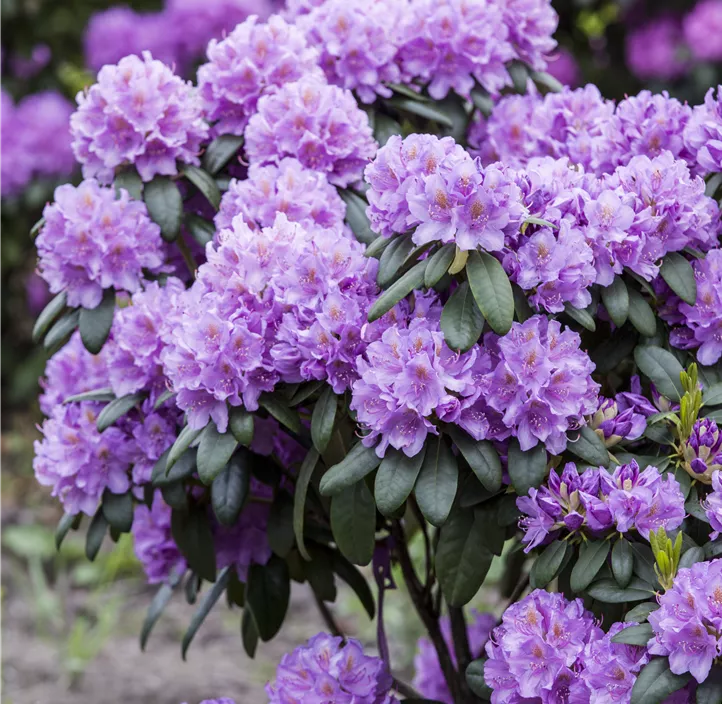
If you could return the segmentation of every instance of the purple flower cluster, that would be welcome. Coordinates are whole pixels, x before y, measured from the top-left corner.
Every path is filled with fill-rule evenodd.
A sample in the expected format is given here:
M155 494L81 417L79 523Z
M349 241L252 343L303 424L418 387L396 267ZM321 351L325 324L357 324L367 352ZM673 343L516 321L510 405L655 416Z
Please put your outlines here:
M429 639L424 637L417 642L417 652L414 659L414 665L415 673L413 683L414 688L426 698L446 704L454 704L440 666L437 653ZM484 647L495 624L496 618L491 614L472 611L472 621L467 626L467 632L472 658L483 656ZM441 620L441 630L445 641L450 651L452 660L456 665L456 658L452 643L450 620L446 617Z
M646 538L660 527L670 530L678 527L685 518L684 498L679 484L672 474L667 474L664 481L658 469L650 466L641 472L635 460L629 464L617 467L611 475L603 468L589 468L580 475L573 463L568 463L560 475L551 470L547 484L538 489L530 488L529 495L517 498L517 506L524 515L519 521L524 533L525 552L565 533L587 530L595 536L613 530L620 533L626 533L634 529Z
M71 103L55 91L46 91L26 96L15 106L11 97L3 89L2 94L2 151L1 180L3 197L18 195L35 178L49 178L66 177L73 173L75 166L69 131L69 123L73 108Z
M337 86L333 86L312 75L308 75L296 82L286 84L273 94L264 96L258 101L256 114L251 117L245 132L246 152L251 163L279 163L285 156L294 156L306 167L327 174L329 182L337 186L344 187L360 179L365 165L372 159L377 149L366 113L359 108L351 93Z
M652 20L626 35L626 62L632 73L641 80L672 80L686 74L689 64L685 57L683 32L679 20L673 17L664 16Z
M695 422L690 437L683 441L681 445L681 453L685 470L695 479L705 484L710 484L715 473L722 469L722 434L715 421L709 418L701 418Z
M713 532L709 535L711 540L715 540L722 532L722 475L718 469L717 471L713 472L711 477L712 485L712 490L701 503Z
M691 567L680 569L675 578L673 588L658 597L660 608L649 615L648 620L652 626L655 634L648 644L648 652L653 655L668 656L671 671L676 674L690 673L700 684L708 677L714 660L722 654L722 622L720 616L722 609L722 559L705 562L698 562Z
M212 39L207 48L208 63L203 64L198 71L198 83L206 117L213 125L214 134L230 134L242 135L250 117L255 114L259 97L274 93L281 86L310 75L322 76L317 64L318 55L316 50L308 46L303 34L297 27L288 24L278 15L272 16L267 23L258 23L258 18L254 15L238 26L223 40Z
M352 702L356 704L396 704L397 699L390 694L393 682L381 658L364 655L361 643L354 639L348 639L344 642L342 638L319 633L302 646L283 656L277 669L275 682L267 684L266 691L269 697L269 704L282 704L286 702L311 700L341 702Z
M176 161L192 164L199 164L198 155L202 141L208 136L208 128L202 117L201 102L196 89L173 74L170 68L152 57L149 52L143 52L143 57L127 56L114 65L106 65L99 71L97 83L77 96L78 108L71 118L71 131L75 156L82 166L85 178L96 177L103 183L111 183L116 167L133 164L144 181L150 181L156 174L173 175L178 174Z
M334 187L329 184L325 174L307 169L294 158L284 158L276 165L252 165L248 171L248 178L241 180L231 180L228 191L222 197L219 211L214 220L218 231L230 228L234 217L240 215L245 223L252 229L272 226L277 213L284 213L291 222L296 222L305 227L342 228L347 207Z
M493 689L491 704L502 704L519 701L574 702L596 704L627 701L637 675L648 659L644 648L612 643L610 637L632 624L614 624L607 635L598 627L592 614L584 609L581 599L567 601L562 594L546 592L538 589L506 610L501 625L494 630L486 647L487 661L484 669L486 684Z
M658 282L655 288L662 297L662 305L659 310L660 316L674 327L670 335L670 341L673 346L683 349L696 349L699 362L705 365L714 365L722 356L722 318L719 313L722 308L722 250L714 249L703 259L696 259L692 261L697 287L697 297L694 305L690 305L679 299L663 282Z
M361 345L360 331L374 292L375 261L364 258L362 246L340 231L300 226L279 213L272 227L252 231L241 218L234 218L231 229L220 231L217 245L207 245L208 262L199 269L197 281L181 300L168 348L162 353L165 372L177 393L177 405L187 411L192 427L203 427L212 417L222 432L227 427L227 403L256 411L260 393L272 390L278 381L295 382L325 378L338 394L348 388L355 377L355 360Z
M43 213L45 222L36 240L39 257L39 272L49 285L51 292L67 291L69 305L94 308L101 302L103 289L113 288L119 291L136 292L144 276L144 270L159 272L163 264L163 244L158 226L149 219L144 202L132 200L126 191L122 190L118 199L113 188L100 186L94 179L87 179L77 187L68 184L58 187L55 192L55 202L46 206Z
M489 251L499 251L503 247L505 234L517 232L527 212L520 202L521 193L513 179L499 163L483 167L449 137L440 139L432 135L411 135L404 140L393 135L366 170L365 177L370 186L367 195L369 201L368 216L375 231L386 236L416 228L412 236L414 243L419 245L434 241L453 242L463 251L481 247Z
M563 47L558 47L556 51L548 58L547 72L555 78L562 84L571 88L576 88L580 82L580 68L572 52Z
M694 108L683 135L686 148L692 153L693 168L702 174L722 172L722 85L715 88L710 88L706 94L704 103Z
M722 60L722 2L718 0L700 0L686 16L683 21L683 29L686 42L694 58L699 61L717 61Z

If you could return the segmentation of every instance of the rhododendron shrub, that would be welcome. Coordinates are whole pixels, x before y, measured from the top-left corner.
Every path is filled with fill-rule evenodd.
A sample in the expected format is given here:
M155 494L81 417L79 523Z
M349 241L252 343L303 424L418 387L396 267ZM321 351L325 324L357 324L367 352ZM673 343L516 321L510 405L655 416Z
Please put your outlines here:
M87 523L86 555L93 560L105 538L130 533L148 582L159 586L141 634L143 647L170 598L202 599L181 643L184 654L217 601L238 611L244 648L251 655L283 625L294 581L312 589L329 629L285 656L266 691L270 702L389 703L405 699L503 704L717 702L722 653L722 589L717 558L722 550L722 258L719 196L722 116L715 87L696 108L646 91L615 104L591 86L564 89L544 71L557 18L546 0L291 2L282 16L251 17L209 47L195 85L147 52L104 67L71 118L73 148L86 180L59 187L37 226L38 270L56 297L36 320L35 337L50 353L39 404L46 417L36 444L35 476L65 508L57 539ZM414 687L401 682L390 659L382 608L395 568L427 633L420 643ZM341 632L331 609L341 580L349 585L378 627L377 656ZM496 561L504 578L498 614L464 613Z

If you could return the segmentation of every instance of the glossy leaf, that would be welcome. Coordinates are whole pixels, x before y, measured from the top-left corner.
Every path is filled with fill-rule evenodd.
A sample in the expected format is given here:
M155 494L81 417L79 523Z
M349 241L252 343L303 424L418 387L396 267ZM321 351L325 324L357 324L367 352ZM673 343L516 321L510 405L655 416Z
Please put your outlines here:
M181 194L175 182L164 176L157 176L152 180L144 185L144 199L151 219L159 225L163 239L167 241L172 241L176 239L179 233L183 215L183 202Z
M481 335L484 325L484 318L479 309L469 286L467 282L463 282L457 288L444 306L441 316L440 326L447 345L455 351L465 352L475 345Z
M123 494L115 494L106 489L103 495L102 502L102 511L109 525L121 533L129 533L133 524L134 504L132 495L129 491Z
M70 337L75 330L78 324L80 312L77 309L66 313L57 320L48 331L43 341L43 346L45 350L52 354L63 345Z
M494 493L501 489L502 479L502 470L501 461L497 452L489 441L476 441L458 426L449 426L446 431L478 479L487 491Z
M508 471L511 483L519 496L527 495L529 488L538 488L545 479L547 472L547 455L544 445L540 443L528 451L521 451L518 440L513 439L510 444L508 454Z
M250 609L260 637L264 642L272 639L281 627L287 611L290 597L290 578L286 562L273 554L266 565L253 564L249 567L246 596L247 603Z
M375 449L365 447L360 441L352 448L341 462L331 467L322 477L319 486L320 493L324 496L334 496L357 482L378 467L382 460L376 454Z
M109 526L108 522L103 513L102 510L98 510L90 524L86 535L85 554L89 561L94 561L98 553Z
M630 704L661 704L671 694L685 686L690 679L690 674L676 675L671 672L667 658L654 657L642 669L638 675L632 690Z
M562 568L568 550L570 546L567 542L561 541L552 541L536 559L532 567L530 574L530 584L534 589L543 588L553 580L558 575Z
M65 309L67 301L67 295L65 290L58 294L47 304L38 317L33 328L32 335L33 342L38 343L46 334L52 325Z
M220 572L217 580L206 593L192 617L188 628L182 639L181 650L183 660L185 660L188 649L199 628L213 607L223 594L228 584L230 577L230 572L236 568L230 564Z
M319 452L312 447L308 452L300 468L294 494L293 527L297 545L300 553L305 560L309 560L310 556L305 546L304 535L304 519L306 498L309 484L313 473L317 465L319 458Z
M593 584L587 589L587 593L596 600L605 603L622 603L647 600L653 596L654 591L650 584L634 577L626 588L622 589L618 585L614 579L603 579Z
M161 585L150 604L148 609L141 629L140 638L140 645L141 651L144 651L151 632L172 597L174 592L181 580L181 575L176 573L172 573L167 582Z
M217 211L220 205L221 195L219 188L215 181L210 174L201 168L186 163L182 168L182 173L199 191L213 207Z
M107 404L98 415L96 423L97 429L101 433L139 404L146 397L141 392L135 394L131 394L115 399Z
M167 460L166 467L168 473L173 465L198 437L202 433L203 429L194 429L189 426L184 426L170 450Z
M391 516L401 507L413 490L423 462L425 454L424 449L412 458L407 457L404 453L392 448L388 448L376 474L374 491L377 508L385 516Z
M340 551L354 564L363 565L369 564L372 558L375 544L375 526L376 512L373 498L364 480L359 480L353 485L334 495L330 506L330 521L334 539Z
M211 502L214 513L220 523L227 526L234 526L249 494L250 480L250 468L245 451L239 451L218 474L211 485Z
M618 633L611 639L613 643L618 643L623 644L634 645L646 648L648 642L654 635L652 627L649 623L642 624L628 627Z
M633 575L634 555L631 545L625 538L619 538L616 542L612 551L611 564L614 577L618 585L622 588L626 588L629 584Z
M389 246L384 249L380 257L377 275L377 282L380 288L386 288L396 279L399 274L403 264L409 255L414 249L414 244L410 236L401 236L394 239Z
M588 426L585 425L578 429L569 432L569 440L567 444L567 449L575 455L588 463L593 467L608 467L610 462L609 453L602 440L597 433Z
M510 281L502 266L496 258L485 252L474 251L470 253L466 267L468 281L474 297L481 312L493 330L500 335L504 335L510 330L514 315L514 300Z
M573 592L579 593L585 590L591 583L597 575L605 562L610 550L610 543L606 540L599 540L595 541L589 541L581 545L578 557L572 570L570 578L570 586Z
M293 432L297 434L301 434L301 423L297 412L281 401L274 394L262 394L259 400L259 405L263 408L280 423L288 428Z
M643 336L650 337L654 335L656 331L657 323L655 314L649 304L639 291L631 285L628 289L629 306L628 313L628 318L631 323Z
M358 241L369 246L376 238L376 234L371 229L369 221L366 213L367 203L363 198L351 190L345 189L339 189L339 194L346 205L346 214L345 219Z
M229 134L225 134L217 137L209 144L204 153L202 159L202 166L209 174L214 175L218 173L238 152L242 146L244 139L240 136Z
M601 289L601 299L611 319L617 327L623 326L627 320L629 313L629 296L627 287L624 281L620 276L616 276L610 285Z
M241 407L232 407L229 412L229 429L238 443L249 448L252 442L254 433L254 422L253 415Z
M584 328L592 332L596 331L596 324L594 319L590 313L587 310L574 307L570 303L566 303L564 307L565 313Z
M171 515L171 532L175 542L188 563L189 567L201 578L210 582L216 582L216 560L214 542L206 511L201 507L195 507L188 511L174 509Z
M683 370L675 356L666 350L659 347L649 346L638 346L635 350L634 355L635 361L640 370L648 379L654 383L658 392L673 401L679 401L681 396L684 392L679 375Z
M424 276L424 285L428 288L435 286L441 279L448 270L455 257L456 247L454 243L449 243L444 245L429 257L427 266Z
M238 444L232 432L220 433L212 420L205 428L200 436L196 461L199 478L204 484L210 485L230 460Z
M660 269L660 273L662 277L676 295L690 305L695 305L697 294L697 288L694 270L688 260L680 252L671 252L665 256Z
M311 435L313 443L317 450L322 454L325 452L332 434L338 406L338 397L330 386L327 386L316 403L312 414L311 423Z
M456 459L445 441L442 434L428 441L424 460L414 490L414 494L420 509L426 520L437 527L443 525L448 517L455 498L458 484L458 467Z

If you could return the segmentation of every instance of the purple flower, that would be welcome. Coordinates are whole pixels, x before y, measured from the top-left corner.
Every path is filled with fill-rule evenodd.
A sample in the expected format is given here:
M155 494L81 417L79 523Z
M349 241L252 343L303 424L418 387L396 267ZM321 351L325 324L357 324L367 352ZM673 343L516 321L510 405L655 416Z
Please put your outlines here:
M103 183L111 183L116 167L130 164L135 166L143 181L150 181L156 174L173 175L178 173L176 161L197 165L201 144L208 136L208 128L202 117L200 98L194 87L183 81L161 62L153 59L150 52L143 52L142 58L131 55L122 59L115 65L106 65L99 71L97 83L77 96L78 108L71 118L71 131L75 156L82 166L85 178L96 177Z
M588 425L598 433L604 442L606 447L612 447L625 439L631 441L640 438L646 429L646 418L657 413L657 409L641 394L629 391L617 394L614 399L600 396L598 409L588 420ZM639 390L639 377L633 377L632 387Z
M684 38L694 58L700 61L718 61L722 59L722 2L718 0L700 0L686 16L683 21Z
M549 56L557 47L557 43L553 36L557 29L559 18L551 3L547 0L506 0L502 5L504 12L504 22L509 32L508 40L512 45L519 59L537 70L546 70Z
M568 86L573 89L579 85L580 81L580 68L573 54L567 49L563 47L559 47L551 56L547 57L548 64L546 71L564 85Z
M284 213L291 222L298 222L304 227L342 228L346 211L346 207L335 188L329 184L325 174L305 168L296 159L285 158L277 165L262 166L255 164L250 167L247 180L231 180L227 193L223 195L219 211L214 220L218 231L231 228L233 218L239 214L250 228L254 229L272 226L278 212Z
M302 32L294 26L287 24L279 15L274 15L265 23L258 23L258 16L252 15L222 40L212 39L207 49L208 62L198 69L198 84L207 119L213 124L213 134L233 134L242 135L250 117L255 114L259 97L273 93L283 85L309 75L322 76L317 64L318 56L316 50L308 46Z
M699 562L688 568L680 569L675 578L673 588L658 597L660 608L649 615L648 620L652 626L655 634L648 644L648 652L653 655L668 656L671 671L676 674L690 673L698 683L704 682L708 676L714 660L722 653L722 560L718 559L707 562Z
M384 84L401 82L401 72L396 62L398 26L407 8L406 0L396 0L392 2L363 2L359 0L328 0L307 14L297 18L297 26L304 32L309 43L318 48L320 55L319 62L329 82L355 92L363 103L373 103L377 96L391 97L393 91Z
M278 667L275 682L267 684L266 691L269 697L269 704L281 704L285 702L310 700L344 702L359 704L394 704L398 701L389 694L393 682L381 658L364 655L361 644L356 639L347 639L344 646L342 638L320 633L301 646L283 656Z
M279 163L284 156L294 156L303 166L327 174L329 182L337 186L344 187L360 179L364 166L374 155L376 148L367 116L358 106L351 93L336 86L327 85L315 76L306 76L296 82L285 84L275 94L263 96L258 102L258 112L250 119L246 132L246 151L251 163Z
M171 508L163 501L160 491L156 490L150 509L144 504L138 504L135 509L132 530L135 552L145 573L148 584L155 584L165 582L174 574L179 574L185 571L186 565L185 560L174 540L171 531Z
M683 441L681 447L684 468L693 478L705 484L710 484L715 473L722 468L722 434L714 420L707 418L700 418L695 423L689 438Z
M708 521L713 530L710 536L710 540L715 540L722 532L722 476L718 470L712 473L711 481L712 483L712 490L701 503Z
M221 698L217 699L202 700L199 704L235 704L234 700L227 698Z
M144 202L131 200L127 192L122 189L118 199L113 188L100 187L93 178L82 182L77 188L69 184L58 187L55 192L55 202L46 206L43 212L45 222L36 240L39 257L39 272L48 283L52 294L67 290L69 305L94 308L101 302L103 289L133 292L139 289L145 270L160 272L163 262L163 246L159 227L149 219Z
M696 163L696 169L703 175L722 171L722 85L716 88L710 88L706 94L704 103L694 108L683 135L686 147L690 150Z
M631 72L642 81L653 79L672 80L685 74L688 69L688 63L684 57L682 30L679 21L672 17L659 17L627 34L626 43L626 59Z
M417 650L414 660L415 673L413 683L414 688L424 697L447 704L454 704L452 699L439 663L436 651L428 638L424 637L417 642ZM472 658L482 657L486 643L496 620L492 614L482 613L472 610L471 615L472 621L466 627ZM445 641L450 650L452 660L456 665L456 658L452 643L450 620L446 617L441 620L441 630Z

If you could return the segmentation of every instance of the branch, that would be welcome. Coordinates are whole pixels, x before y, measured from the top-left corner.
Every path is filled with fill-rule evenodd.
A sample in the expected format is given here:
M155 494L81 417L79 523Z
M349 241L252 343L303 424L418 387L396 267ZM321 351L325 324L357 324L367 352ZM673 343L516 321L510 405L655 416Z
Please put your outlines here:
M449 606L448 609L450 619L451 631L458 667L460 673L465 673L466 668L471 661L472 657L464 614L462 608Z
M342 636L345 641L345 636L336 622L329 608L312 588L313 595L320 613L330 633L335 636Z
M395 677L393 677L393 688L400 694L406 698L423 700L423 698L421 694L417 692L414 688Z

